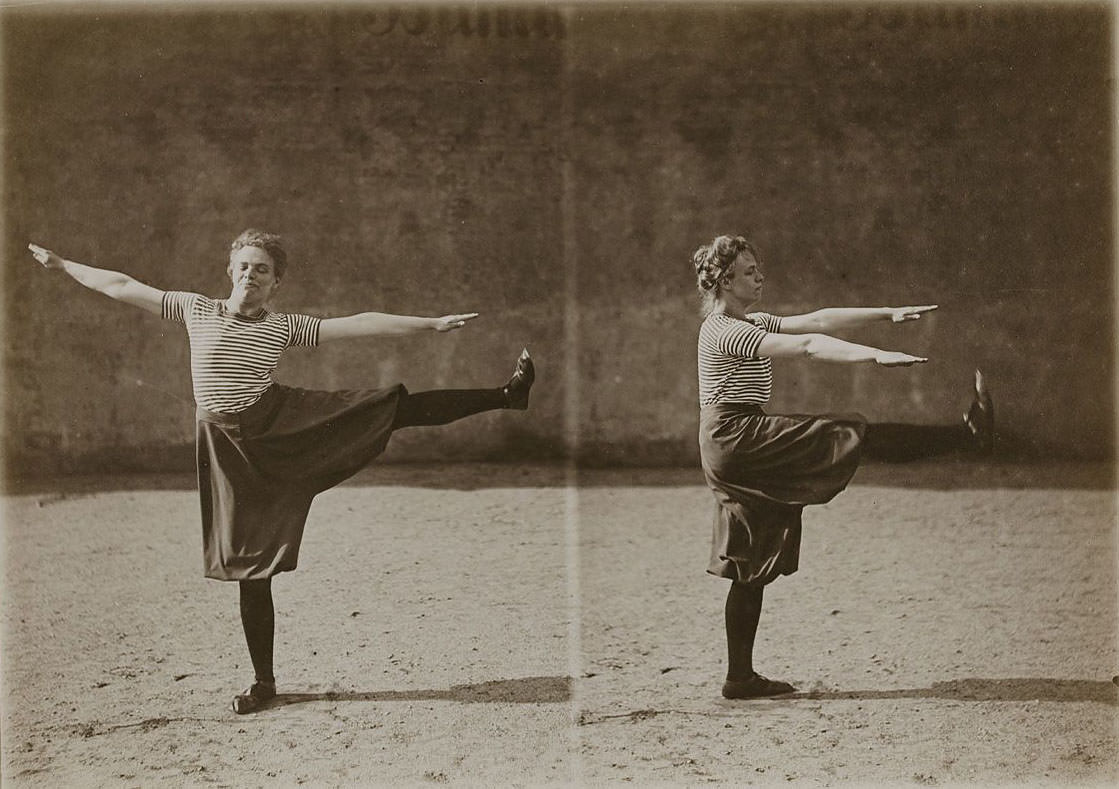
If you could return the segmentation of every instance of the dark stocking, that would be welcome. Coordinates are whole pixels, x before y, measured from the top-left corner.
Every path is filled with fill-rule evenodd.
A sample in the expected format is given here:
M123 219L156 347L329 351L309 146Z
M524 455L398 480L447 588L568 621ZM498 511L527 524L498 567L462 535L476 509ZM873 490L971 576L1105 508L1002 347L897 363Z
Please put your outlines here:
M242 623L256 679L263 682L273 682L274 608L271 590L271 579L240 581L240 611Z
M752 654L762 606L764 587L732 582L726 601L725 614L728 654L728 680L739 681L748 679L754 675Z
M868 424L863 447L866 457L891 462L903 462L955 452L977 450L976 439L965 424L953 425L919 425L890 423Z
M492 389L438 390L407 394L400 400L392 429L414 426L425 426L446 424L467 416L491 410L506 408L506 398L501 388Z

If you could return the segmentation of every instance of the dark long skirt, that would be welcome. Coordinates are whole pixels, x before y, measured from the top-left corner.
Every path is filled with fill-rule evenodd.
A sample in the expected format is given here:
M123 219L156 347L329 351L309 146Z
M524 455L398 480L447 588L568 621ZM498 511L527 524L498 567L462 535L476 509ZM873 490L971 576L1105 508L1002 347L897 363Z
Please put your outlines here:
M760 407L740 404L722 404L703 407L700 413L700 448L704 474L716 500L709 573L760 586L798 570L803 507L827 502L844 489L857 469L866 422L860 415L809 416L805 415L767 415Z
M314 496L353 475L386 449L399 401L406 390L402 385L377 390L317 391L273 385L261 400L239 414L219 414L197 409L197 466L203 528L204 573L207 577L222 580L254 580L295 569L307 514Z

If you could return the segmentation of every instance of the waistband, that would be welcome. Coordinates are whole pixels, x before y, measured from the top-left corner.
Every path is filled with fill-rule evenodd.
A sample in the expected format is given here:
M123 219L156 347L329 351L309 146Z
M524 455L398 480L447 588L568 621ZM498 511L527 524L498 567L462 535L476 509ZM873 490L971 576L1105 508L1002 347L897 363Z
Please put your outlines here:
M210 411L200 406L196 406L196 420L212 424L222 427L238 427L250 422L258 420L260 416L268 411L270 404L276 396L276 384L266 390L259 399L241 411L228 413Z
M196 406L196 420L200 422L204 422L217 425L223 427L236 427L240 426L242 416L241 412L233 413L228 413L212 412L200 406Z
M701 406L700 411L701 416L707 414L707 415L730 414L763 415L766 413L762 404L750 403L736 403L724 402L722 403L715 403Z

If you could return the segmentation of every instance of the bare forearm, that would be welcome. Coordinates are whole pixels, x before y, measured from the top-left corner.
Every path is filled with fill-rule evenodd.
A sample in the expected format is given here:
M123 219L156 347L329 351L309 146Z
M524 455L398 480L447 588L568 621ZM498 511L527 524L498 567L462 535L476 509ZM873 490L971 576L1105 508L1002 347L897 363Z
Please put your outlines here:
M474 318L478 317L478 313L469 313L448 315L436 318L397 315L375 312L366 312L344 317L323 319L320 324L319 333L319 342L350 338L405 335L428 331L445 332L457 330Z
M29 244L28 248L39 263L49 270L61 270L86 287L104 294L116 300L138 307L154 314L160 314L162 310L163 292L120 272L97 268L65 259L53 252L35 244Z
M839 307L820 309L801 317L812 331L825 333L833 331L856 328L877 322L892 319L892 311L885 307Z
M781 331L788 334L827 333L861 327L875 322L888 321L899 323L920 319L922 315L937 309L937 305L922 305L920 306L888 307L856 307L826 308L810 313L782 318Z
M875 362L882 351L876 348L843 340L823 334L810 334L805 336L804 355L813 360L848 363Z
M823 334L808 334L796 339L803 342L803 354L809 358L822 361L846 363L857 363L870 362L887 367L899 367L925 363L929 359L897 351L891 351L849 342Z
M435 330L437 323L437 318L398 315L374 312L364 312L351 317L361 333L367 335L403 335Z
M61 267L63 271L84 286L115 298L119 297L121 291L131 283L135 282L134 278L120 272L97 268L65 259Z
M321 322L319 337L320 342L338 339L384 336L399 336L437 329L438 319L421 317L396 315L376 312L365 312L343 317L326 319Z

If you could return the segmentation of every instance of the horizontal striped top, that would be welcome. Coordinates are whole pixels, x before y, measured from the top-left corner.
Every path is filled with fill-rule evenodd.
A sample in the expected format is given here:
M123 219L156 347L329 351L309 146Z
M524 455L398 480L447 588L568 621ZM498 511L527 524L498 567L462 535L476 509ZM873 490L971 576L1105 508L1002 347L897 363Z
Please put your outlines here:
M759 312L747 314L743 320L720 313L713 313L707 316L700 327L698 342L698 369L700 406L720 403L741 403L763 405L769 401L772 388L772 366L770 358L757 356L757 348L767 332L780 332L781 318L772 314Z
M185 324L190 342L192 380L195 402L203 408L216 413L237 413L256 403L273 382L272 375L284 350L292 346L317 346L320 319L306 315L264 312L252 319L229 311L222 302L195 293L167 290L162 298L162 318Z

